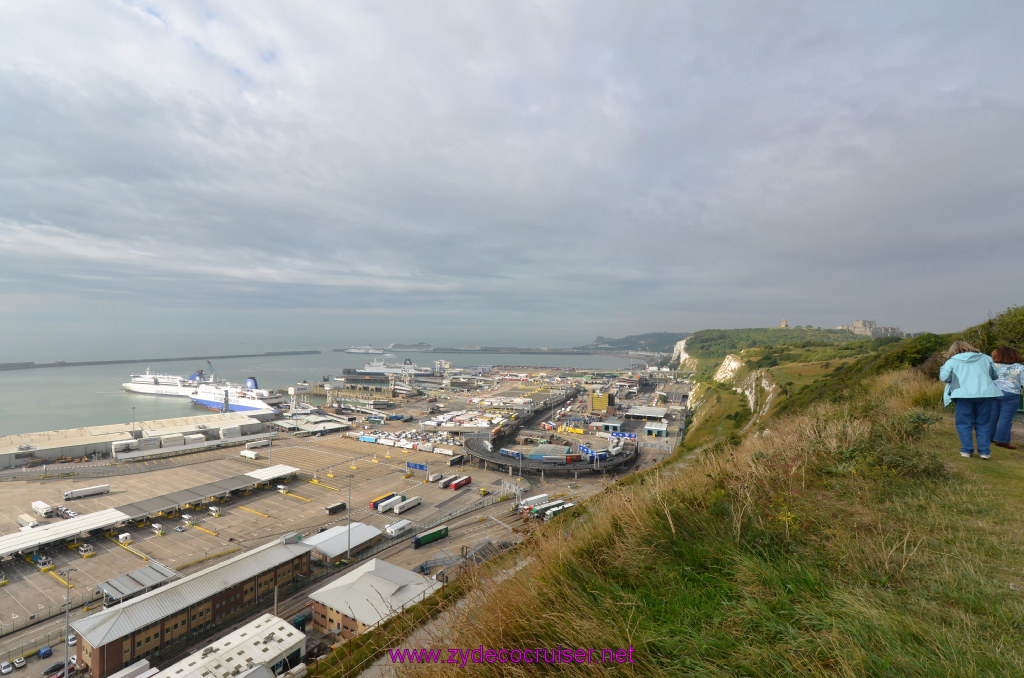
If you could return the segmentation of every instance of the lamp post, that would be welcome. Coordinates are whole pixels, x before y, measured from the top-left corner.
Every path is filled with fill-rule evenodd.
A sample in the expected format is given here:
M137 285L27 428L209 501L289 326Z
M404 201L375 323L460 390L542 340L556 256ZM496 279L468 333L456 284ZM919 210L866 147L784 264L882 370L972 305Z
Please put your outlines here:
M77 571L77 568L69 568L61 572L65 580L66 584L65 622L65 650L63 675L68 675L69 646L67 640L69 633L70 594L71 583L70 582L72 572Z
M135 415L136 406L132 406L132 435L134 440Z
M346 559L347 561L346 566L351 560L351 484L354 474L349 474L345 477L348 479L348 501L346 505L348 526L347 535L348 542Z

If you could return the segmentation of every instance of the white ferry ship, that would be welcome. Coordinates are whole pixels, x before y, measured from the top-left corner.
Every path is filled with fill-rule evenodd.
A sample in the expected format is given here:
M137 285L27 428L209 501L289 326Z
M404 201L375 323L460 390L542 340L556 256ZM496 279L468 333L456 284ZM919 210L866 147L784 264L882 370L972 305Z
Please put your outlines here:
M144 374L130 374L130 381L122 384L123 389L129 392L150 395L177 397L189 397L200 385L218 383L212 374L208 377L204 375L203 370L198 370L188 377L153 373L148 366Z
M230 411L275 410L283 406L286 400L283 396L265 389L259 388L255 378L249 376L244 387L227 384L204 384L199 386L190 397L193 403L215 411Z

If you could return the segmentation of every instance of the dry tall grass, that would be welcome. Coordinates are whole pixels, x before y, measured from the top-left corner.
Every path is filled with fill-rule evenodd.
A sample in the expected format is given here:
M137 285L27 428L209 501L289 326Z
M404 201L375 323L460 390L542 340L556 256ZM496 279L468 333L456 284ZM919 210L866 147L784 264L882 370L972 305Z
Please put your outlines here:
M1024 604L1016 598L1001 601L989 572L1010 566L995 547L1008 536L999 524L980 531L973 522L999 500L958 474L949 475L949 463L935 452L949 446L949 425L938 427L937 384L910 370L875 379L862 400L822 406L779 420L736 445L710 445L685 464L643 473L641 480L623 482L541 528L521 552L523 567L513 572L479 571L469 602L430 640L434 648L635 648L636 664L512 664L430 665L403 669L407 676L531 676L544 673L572 676L767 675L969 675L1013 668L1024 672L1022 640L1005 635L1024 622ZM994 633L1000 636L999 655L993 658L964 640ZM1012 555L1024 553L1024 536L1016 535Z

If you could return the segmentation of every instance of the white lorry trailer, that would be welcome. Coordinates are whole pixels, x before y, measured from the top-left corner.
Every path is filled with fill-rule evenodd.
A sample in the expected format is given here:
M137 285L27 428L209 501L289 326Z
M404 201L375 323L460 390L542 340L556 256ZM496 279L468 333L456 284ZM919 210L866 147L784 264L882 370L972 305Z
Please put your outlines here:
M109 484L83 488L79 488L64 492L64 499L68 500L109 493L110 488Z

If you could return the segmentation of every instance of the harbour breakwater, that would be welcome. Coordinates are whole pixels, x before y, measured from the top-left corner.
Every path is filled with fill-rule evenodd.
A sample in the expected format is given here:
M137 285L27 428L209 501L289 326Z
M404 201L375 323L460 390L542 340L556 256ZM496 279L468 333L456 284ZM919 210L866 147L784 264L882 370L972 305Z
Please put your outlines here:
M59 360L51 363L19 362L0 363L0 370L15 370L39 368L88 366L142 363L208 360L216 360L238 358L250 358L276 356L287 356L321 354L321 350L275 351L269 351L261 353L206 356L164 357L91 361L74 361L74 362Z

